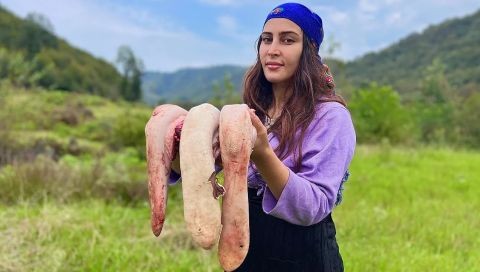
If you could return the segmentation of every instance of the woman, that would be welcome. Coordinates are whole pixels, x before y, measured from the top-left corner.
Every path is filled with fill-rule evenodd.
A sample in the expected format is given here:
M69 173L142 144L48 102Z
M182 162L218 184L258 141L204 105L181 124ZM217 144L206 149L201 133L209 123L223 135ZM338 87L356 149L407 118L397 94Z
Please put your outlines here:
M250 247L245 260L236 271L343 271L343 263L335 237L336 231L331 215L333 208L341 202L341 186L348 176L348 167L353 156L356 140L352 121L343 99L335 93L333 79L327 66L323 65L318 54L323 38L322 19L306 7L296 3L287 3L274 8L266 18L263 30L257 45L257 61L246 74L244 85L244 101L252 110L249 115L257 131L257 137L250 159L248 180L249 192ZM173 183L179 179L179 155L173 163L169 182Z
M257 46L257 61L245 75L243 100L251 109L251 120L257 131L257 137L251 157L248 180L249 189L250 247L245 262L235 271L343 271L343 263L335 237L336 230L331 215L332 210L341 199L341 186L348 176L347 170L353 155L356 142L351 118L343 99L334 93L334 83L327 66L323 65L318 54L323 38L322 19L302 4L288 3L274 8L266 18Z

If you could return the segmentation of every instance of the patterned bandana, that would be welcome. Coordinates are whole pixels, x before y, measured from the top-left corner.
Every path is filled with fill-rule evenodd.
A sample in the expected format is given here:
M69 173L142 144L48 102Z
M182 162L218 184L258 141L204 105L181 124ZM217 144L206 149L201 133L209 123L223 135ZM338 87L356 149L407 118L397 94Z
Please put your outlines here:
M293 22L298 25L309 39L316 44L317 48L317 53L323 40L324 35L323 28L322 19L315 13L303 5L296 3L286 3L278 6L271 11L265 20L264 25L269 20L273 18L284 18L289 20Z

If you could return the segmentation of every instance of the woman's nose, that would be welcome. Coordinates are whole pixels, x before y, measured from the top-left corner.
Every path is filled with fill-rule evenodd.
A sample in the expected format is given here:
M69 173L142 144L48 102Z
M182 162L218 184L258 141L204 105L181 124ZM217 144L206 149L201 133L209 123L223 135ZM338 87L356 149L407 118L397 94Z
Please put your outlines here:
M279 55L280 51L278 46L278 42L274 41L273 40L269 47L267 53L268 55L273 56Z

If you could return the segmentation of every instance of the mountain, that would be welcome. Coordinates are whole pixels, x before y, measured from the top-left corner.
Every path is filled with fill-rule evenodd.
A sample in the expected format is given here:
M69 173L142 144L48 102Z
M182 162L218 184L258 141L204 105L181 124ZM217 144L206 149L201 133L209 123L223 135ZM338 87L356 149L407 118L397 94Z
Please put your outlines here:
M145 72L142 78L143 96L143 100L151 105L156 104L162 100L205 102L213 95L214 84L222 88L226 76L233 84L235 90L240 91L243 77L246 70L245 67L230 65L224 65L205 68L189 68L170 73L152 72Z
M445 75L451 86L456 88L476 90L480 89L480 10L471 15L460 18L447 20L440 24L428 27L421 33L414 33L378 52L369 53L355 60L344 63L337 60L326 60L334 74L339 89L345 89L357 87L367 82L376 81L381 84L388 84L402 94L408 93L418 87L424 76L424 72L436 59L445 66ZM203 101L212 95L212 82L221 82L226 74L230 74L236 89L240 90L242 81L246 68L237 66L226 66L180 70L172 73L148 72L143 77L144 83L143 87L145 102L153 104L160 99L167 100L184 100Z
M48 19L36 13L24 19L19 18L0 5L0 79L21 75L25 77L30 76L29 80L23 80L22 85L33 85L51 89L89 93L114 98L119 97L119 87L121 76L113 65L102 59L96 58L84 51L73 47L64 40L56 36L49 27ZM16 74L11 71L16 70Z
M480 10L471 15L458 19L449 19L440 24L428 27L421 33L414 33L381 51L367 54L354 61L346 63L345 70L346 76L355 86L367 81L376 81L382 84L389 84L401 93L406 93L416 88L424 75L423 71L437 59L445 68L445 75L451 86L458 88L474 88L479 89L480 83Z

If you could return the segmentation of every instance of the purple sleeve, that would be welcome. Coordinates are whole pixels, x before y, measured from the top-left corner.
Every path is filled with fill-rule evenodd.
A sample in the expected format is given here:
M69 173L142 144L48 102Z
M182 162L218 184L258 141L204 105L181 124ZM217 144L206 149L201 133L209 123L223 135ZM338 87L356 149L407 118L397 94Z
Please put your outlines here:
M319 112L308 128L303 144L302 153L303 157L301 170L296 173L289 169L289 176L286 185L278 201L273 195L267 186L263 200L263 209L266 213L298 225L308 226L319 222L330 213L335 205L337 195L341 182L353 156L356 142L356 137L351 118L347 109L339 105L337 106L330 106L325 110Z
M171 168L170 174L168 178L168 183L169 185L173 185L180 181L181 179L181 175L177 173L172 169ZM215 172L218 174L222 169L222 167L215 165Z
M173 185L177 183L181 178L181 175L177 173L172 169L171 168L170 174L168 178L168 183L169 185Z

